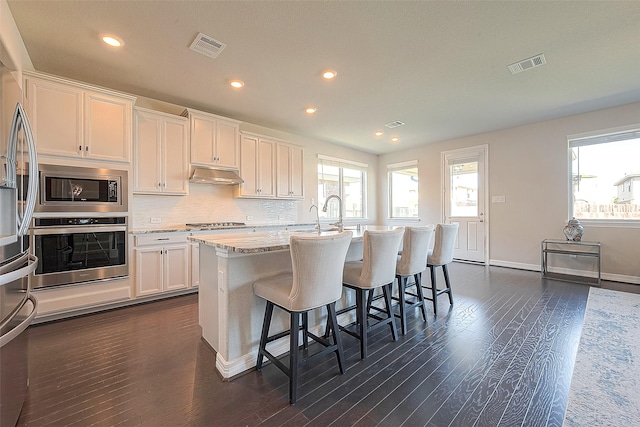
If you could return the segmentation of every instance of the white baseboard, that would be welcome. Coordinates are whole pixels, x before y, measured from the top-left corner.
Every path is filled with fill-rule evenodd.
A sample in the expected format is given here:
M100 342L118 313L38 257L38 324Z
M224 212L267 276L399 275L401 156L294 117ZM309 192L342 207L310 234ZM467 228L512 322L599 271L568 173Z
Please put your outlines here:
M502 267L541 272L540 264L533 264L519 263L493 259L489 261L489 265ZM640 277L608 273L603 272L601 275L602 280L634 284L640 284ZM549 267L549 272L578 276L582 276L590 278L597 278L597 272L563 268L553 267Z

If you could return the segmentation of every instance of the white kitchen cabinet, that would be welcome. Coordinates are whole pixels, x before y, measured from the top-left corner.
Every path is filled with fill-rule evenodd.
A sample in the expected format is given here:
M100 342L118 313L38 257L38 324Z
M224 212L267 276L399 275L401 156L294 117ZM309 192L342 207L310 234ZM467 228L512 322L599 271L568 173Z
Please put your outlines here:
M188 166L188 119L136 107L134 117L134 193L151 194L183 195L187 194Z
M225 118L211 114L197 111L189 109L191 149L191 163L203 165L224 167L237 169L239 165L239 122L234 120Z
M189 260L190 245L186 233L152 233L147 235L136 236L136 242L134 251L136 262L136 297L189 288L190 265Z
M277 197L281 198L304 199L303 169L303 151L302 147L294 145L282 143L277 143Z
M251 134L242 134L240 141L240 175L245 182L239 186L239 196L244 197L275 198L276 192L275 168L276 152L276 142Z
M132 127L132 107L135 97L130 96L50 76L46 76L25 72L24 99L36 143L38 154L126 163L130 161Z

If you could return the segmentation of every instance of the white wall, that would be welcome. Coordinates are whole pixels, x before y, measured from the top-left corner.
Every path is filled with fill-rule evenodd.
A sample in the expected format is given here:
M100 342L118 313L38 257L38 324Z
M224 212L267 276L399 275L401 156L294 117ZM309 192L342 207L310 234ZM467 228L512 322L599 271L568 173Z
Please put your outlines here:
M388 199L386 164L419 159L420 220L424 224L441 222L442 208L441 195L440 152L486 144L489 148L489 168L488 187L489 195L506 195L506 203L490 204L486 213L489 219L489 256L491 264L535 269L540 266L540 241L546 238L563 238L562 229L569 218L568 189L568 154L567 135L575 134L640 123L640 102L627 105L449 141L402 152L379 156L378 173L379 208L378 217L382 220L387 217ZM584 240L602 242L602 268L608 279L640 283L640 228L619 228L585 225ZM578 267L578 261L570 261L567 268Z

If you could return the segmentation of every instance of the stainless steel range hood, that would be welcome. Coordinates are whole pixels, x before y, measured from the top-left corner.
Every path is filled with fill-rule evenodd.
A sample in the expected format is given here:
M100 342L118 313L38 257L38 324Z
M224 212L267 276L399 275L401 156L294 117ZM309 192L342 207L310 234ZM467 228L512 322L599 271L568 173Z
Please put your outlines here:
M234 185L241 184L245 181L238 175L238 170L225 169L212 167L197 166L193 166L189 181L193 183L202 183L222 185Z

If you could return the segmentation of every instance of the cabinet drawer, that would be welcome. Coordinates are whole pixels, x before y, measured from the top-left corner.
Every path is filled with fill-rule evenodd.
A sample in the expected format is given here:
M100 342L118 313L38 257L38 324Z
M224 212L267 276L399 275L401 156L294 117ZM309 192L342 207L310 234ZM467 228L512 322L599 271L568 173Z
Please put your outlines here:
M186 243L188 234L186 233L164 233L160 234L152 233L151 234L147 234L135 236L135 246L162 245L176 243Z

